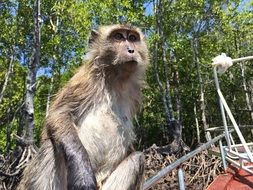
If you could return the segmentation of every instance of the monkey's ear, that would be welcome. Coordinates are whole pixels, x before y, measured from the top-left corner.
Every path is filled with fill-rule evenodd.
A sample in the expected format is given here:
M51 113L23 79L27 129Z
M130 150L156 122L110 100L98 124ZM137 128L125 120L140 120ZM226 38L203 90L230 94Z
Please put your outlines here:
M91 33L90 37L88 42L90 46L95 40L96 40L99 34L98 31L94 30L92 30Z

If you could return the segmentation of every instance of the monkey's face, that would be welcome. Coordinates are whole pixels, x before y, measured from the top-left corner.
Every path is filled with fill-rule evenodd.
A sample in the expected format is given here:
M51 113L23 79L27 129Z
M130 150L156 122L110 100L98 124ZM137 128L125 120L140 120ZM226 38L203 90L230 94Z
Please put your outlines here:
M144 40L144 36L139 29L132 26L126 25L114 25L110 26L105 26L100 28L98 32L93 31L90 42L91 44L91 53L92 51L103 61L103 65L105 62L109 65L128 71L134 71L138 66L142 66L147 64L148 60L148 52L146 44Z
M141 43L140 38L140 36L137 32L128 30L120 29L122 30L117 30L113 31L109 37L109 39L112 45L112 52L115 52L115 56L114 59L113 64L117 65L118 64L128 64L130 68L132 65L133 67L142 62L142 59L139 51L138 50Z

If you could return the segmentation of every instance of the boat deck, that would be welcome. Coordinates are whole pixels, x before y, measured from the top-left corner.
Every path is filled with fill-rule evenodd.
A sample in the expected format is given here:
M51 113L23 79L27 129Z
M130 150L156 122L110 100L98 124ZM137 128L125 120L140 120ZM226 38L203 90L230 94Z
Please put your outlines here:
M207 189L208 190L253 190L253 175L245 171L246 170L239 169L233 166L229 166L229 167L225 174L222 174L220 175L211 183Z

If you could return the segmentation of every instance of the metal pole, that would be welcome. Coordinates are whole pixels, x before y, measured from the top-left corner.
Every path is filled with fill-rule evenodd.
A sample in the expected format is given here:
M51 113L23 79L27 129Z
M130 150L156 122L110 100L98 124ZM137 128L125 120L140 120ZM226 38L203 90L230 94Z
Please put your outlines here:
M185 155L171 164L161 170L155 175L149 179L144 183L143 190L149 189L151 187L157 183L160 179L166 175L171 171L176 168L181 164L194 156L202 151L207 149L213 144L225 136L225 134L222 134L212 139L206 143L202 145L196 149Z
M249 56L240 58L234 59L232 59L233 64L234 63L244 61L252 60L253 58L253 56Z
M233 125L240 140L247 154L252 163L253 161L253 157L251 152L248 147L246 142L231 112L231 111L228 106L222 93L221 92L218 79L216 68L216 65L214 68L214 75L217 92L219 96L220 107L223 121L224 126L225 130L226 139L228 144L229 150L231 150L231 144L229 136L227 124L224 110L225 107L226 112L228 115ZM247 61L253 59L253 56L247 56L249 57L245 57L234 59L231 61L234 63L241 61Z
M222 143L222 142L221 138L219 141L220 155L221 153L222 162L224 170L225 172L227 169L227 165L225 157L225 154Z
M247 144L238 126L229 108L220 90L218 90L218 92L220 99L221 100L224 107L231 121L238 136L240 140L243 145L248 156L252 163L253 161L253 157L251 152L248 146L247 145Z
M219 98L220 109L221 111L222 119L225 131L225 136L229 149L231 149L231 144L228 131L228 127L226 118L225 113L224 107L222 103L220 96ZM215 83L217 91L218 92L220 91L220 87L218 78L217 74L216 67L214 67L214 75Z
M179 186L179 190L185 190L184 175L184 173L181 167L178 169L178 174Z

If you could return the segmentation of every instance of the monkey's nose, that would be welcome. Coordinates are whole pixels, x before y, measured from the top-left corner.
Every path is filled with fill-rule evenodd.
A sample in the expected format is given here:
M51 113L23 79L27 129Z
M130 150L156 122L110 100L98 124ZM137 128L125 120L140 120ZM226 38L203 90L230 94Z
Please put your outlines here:
M132 53L130 54L134 53L134 50L128 49L128 53Z

